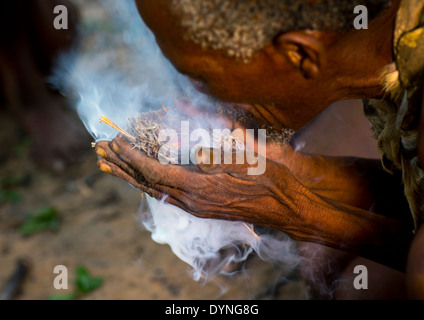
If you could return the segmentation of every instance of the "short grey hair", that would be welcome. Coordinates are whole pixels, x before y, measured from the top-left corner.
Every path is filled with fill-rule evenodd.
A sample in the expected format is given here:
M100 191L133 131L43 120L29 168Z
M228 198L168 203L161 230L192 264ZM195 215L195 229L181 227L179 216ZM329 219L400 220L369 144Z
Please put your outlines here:
M353 22L356 15L353 12L356 5L364 5L368 8L370 21L391 5L391 0L283 0L172 0L172 4L176 13L182 15L181 24L187 30L186 39L190 39L204 48L210 48L218 50L224 50L227 55L247 61L255 51L261 49L279 33L291 30L347 30L353 27Z

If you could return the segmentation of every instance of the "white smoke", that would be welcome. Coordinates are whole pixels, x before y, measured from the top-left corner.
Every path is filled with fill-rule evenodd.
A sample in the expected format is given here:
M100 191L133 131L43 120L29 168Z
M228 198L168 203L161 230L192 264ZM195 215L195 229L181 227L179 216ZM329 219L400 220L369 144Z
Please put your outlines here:
M95 2L95 10L104 12L106 19L83 20L81 24L81 44L70 54L63 55L59 62L51 82L61 89L63 93L75 101L75 107L87 129L97 141L113 139L116 134L115 130L99 122L100 117L104 115L121 127L126 127L128 117L148 110L160 108L162 102L166 105L172 105L175 96L188 95L192 103L204 106L211 102L204 95L194 92L186 79L177 73L170 63L163 57L155 41L154 37L142 21L132 0L104 0ZM294 242L282 233L252 226L245 223L198 218L166 202L147 197L149 210L143 214L142 222L152 233L153 240L163 244L168 244L174 253L181 259L193 267L193 279L209 279L221 271L222 267L232 262L244 261L252 252L256 252L262 259L284 264L290 269L294 268L299 262ZM202 119L207 127L213 128L214 124Z

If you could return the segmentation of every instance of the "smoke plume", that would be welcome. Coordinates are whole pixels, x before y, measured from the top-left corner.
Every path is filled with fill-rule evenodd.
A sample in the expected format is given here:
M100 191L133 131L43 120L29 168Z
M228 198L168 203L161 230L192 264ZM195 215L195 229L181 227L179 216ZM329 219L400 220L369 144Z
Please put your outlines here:
M104 115L123 128L127 126L128 117L154 109L160 108L161 104L172 105L175 97L189 97L192 104L206 106L213 100L193 90L186 78L179 74L161 53L152 34L139 17L135 4L130 0L98 0L93 8L97 13L88 20L82 13L79 44L71 53L63 54L50 81L74 102L75 108L87 129L96 141L113 139L118 132L98 121ZM209 279L221 271L222 267L230 263L244 261L253 251L263 259L286 265L290 269L296 267L299 261L294 242L282 233L252 226L242 222L223 221L197 218L178 208L166 203L166 199L158 200L147 197L148 209L143 212L141 221L152 234L153 241L163 244L168 244L174 253L193 268L193 279ZM206 119L196 119L204 122L205 127L214 128L215 124Z

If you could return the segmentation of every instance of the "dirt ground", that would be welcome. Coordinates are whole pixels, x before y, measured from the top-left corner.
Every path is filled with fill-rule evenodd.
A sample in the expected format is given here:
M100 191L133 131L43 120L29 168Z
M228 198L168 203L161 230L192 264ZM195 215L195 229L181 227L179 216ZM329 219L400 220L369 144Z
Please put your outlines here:
M96 165L96 154L90 151L81 162L69 168L61 175L40 171L32 161L28 139L21 132L13 117L4 111L0 113L0 144L3 150L0 156L0 175L1 179L17 177L20 182L12 190L22 196L16 203L5 203L0 206L0 289L4 287L15 269L18 258L27 258L30 262L29 272L16 299L47 299L52 295L73 291L74 271L78 265L84 265L92 275L105 278L103 285L82 299L226 299L303 299L305 295L303 281L296 281L275 287L280 270L254 256L247 263L245 272L231 276L219 276L212 282L205 284L195 282L190 276L190 267L176 257L168 246L156 244L137 220L137 211L140 204L140 194L124 182L99 171ZM19 226L23 224L28 214L45 206L56 207L60 217L60 226L58 232L48 231L40 232L30 236L23 236L19 231ZM55 265L64 265L68 268L70 285L68 290L56 290L53 286Z

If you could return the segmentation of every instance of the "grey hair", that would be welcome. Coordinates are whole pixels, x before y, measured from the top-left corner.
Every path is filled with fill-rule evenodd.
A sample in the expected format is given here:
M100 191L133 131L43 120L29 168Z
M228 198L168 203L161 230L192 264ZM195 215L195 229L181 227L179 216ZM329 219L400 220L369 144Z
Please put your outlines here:
M353 12L356 5L364 5L368 8L370 21L391 5L391 0L296 0L172 0L174 11L182 16L181 24L186 29L186 39L192 40L203 48L211 48L217 50L224 50L227 55L247 61L255 51L261 49L279 33L291 30L347 30L353 27L353 22L356 15Z

